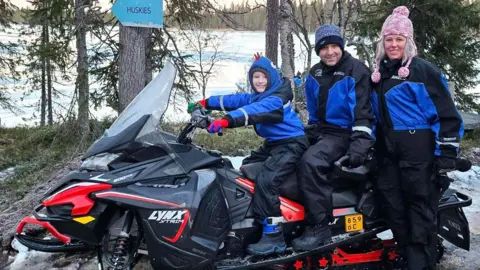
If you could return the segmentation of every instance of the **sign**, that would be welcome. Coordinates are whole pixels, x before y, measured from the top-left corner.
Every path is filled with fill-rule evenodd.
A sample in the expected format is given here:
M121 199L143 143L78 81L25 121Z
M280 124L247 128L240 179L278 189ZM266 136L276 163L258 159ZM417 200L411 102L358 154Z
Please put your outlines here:
M126 26L137 27L159 28L163 28L163 0L117 0L112 7L112 11L122 25Z

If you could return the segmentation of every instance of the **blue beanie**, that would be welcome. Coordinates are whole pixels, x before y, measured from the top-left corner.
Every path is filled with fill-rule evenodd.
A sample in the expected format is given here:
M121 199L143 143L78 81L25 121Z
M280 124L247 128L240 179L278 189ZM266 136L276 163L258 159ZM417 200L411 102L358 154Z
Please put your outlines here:
M330 24L326 24L321 26L316 30L315 35L315 51L318 56L319 54L319 50L325 46L329 44L335 44L339 46L343 51L344 49L344 41L342 37L340 28L338 26Z

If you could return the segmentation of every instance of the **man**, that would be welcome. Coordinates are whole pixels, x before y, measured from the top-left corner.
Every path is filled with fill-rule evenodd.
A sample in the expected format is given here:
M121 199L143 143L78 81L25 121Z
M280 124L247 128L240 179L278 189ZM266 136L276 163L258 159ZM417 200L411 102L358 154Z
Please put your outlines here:
M331 242L331 232L328 225L332 220L333 207L332 202L333 183L329 177L333 163L346 154L348 158L348 167L357 167L363 164L370 148L372 148L375 140L372 132L373 118L370 100L371 87L370 82L370 70L360 61L352 57L348 52L344 51L344 42L339 28L334 25L323 25L316 30L315 37L315 52L321 57L321 62L314 65L311 69L306 79L305 85L307 108L309 115L308 124L316 126L314 130L315 135L313 144L304 154L299 164L298 175L300 187L304 194L305 202L307 227L303 235L293 241L293 248L300 251L305 250L311 250Z

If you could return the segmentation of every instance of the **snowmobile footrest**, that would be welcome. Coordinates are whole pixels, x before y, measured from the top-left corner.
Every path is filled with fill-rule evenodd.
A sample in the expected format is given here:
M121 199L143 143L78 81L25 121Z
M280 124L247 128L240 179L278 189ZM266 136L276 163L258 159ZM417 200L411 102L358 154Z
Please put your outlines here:
M346 234L337 235L332 238L333 242L329 244L310 251L300 252L295 252L292 248L288 248L285 253L265 257L250 255L243 258L227 259L220 261L216 263L216 269L226 269L245 270L268 266L274 264L281 264L290 262L310 256L330 251L337 247L363 240L363 239L371 237L388 229L382 226L368 231Z
M39 239L28 235L22 234L16 234L15 237L20 243L33 250L45 252L75 252L82 251L91 250L92 248L81 242L75 241L71 241L68 245L58 240L49 240Z

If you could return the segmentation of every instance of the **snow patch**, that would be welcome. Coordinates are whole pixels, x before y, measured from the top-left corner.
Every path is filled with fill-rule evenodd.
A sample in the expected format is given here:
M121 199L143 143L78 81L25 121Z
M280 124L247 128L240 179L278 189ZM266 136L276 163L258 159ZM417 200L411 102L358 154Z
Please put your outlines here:
M15 172L15 171L14 167L9 167L11 168L8 168L4 170L0 171L0 182L4 181L5 180L9 177L13 175Z
M48 259L53 253L48 253L31 250L27 247L22 244L16 239L14 239L11 244L12 248L19 252L12 263L6 268L9 270L27 270L48 269L41 266L47 266Z
M225 156L223 157L228 158L231 162L233 166L236 170L240 170L239 169L242 164L243 159L245 159L245 157L237 156L232 157L228 156Z

